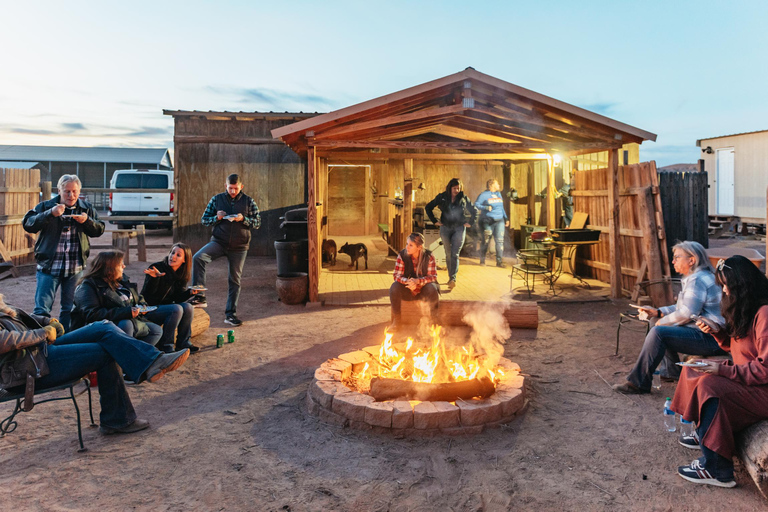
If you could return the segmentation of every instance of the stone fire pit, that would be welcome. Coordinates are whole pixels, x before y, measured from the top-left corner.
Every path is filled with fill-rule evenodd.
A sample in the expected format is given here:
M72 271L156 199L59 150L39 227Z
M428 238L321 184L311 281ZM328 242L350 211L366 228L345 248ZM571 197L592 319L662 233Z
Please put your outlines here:
M495 393L486 399L457 400L453 402L441 401L424 402L401 400L375 402L373 397L353 390L343 383L355 372L361 371L366 362L372 362L379 351L379 345L340 355L325 362L316 370L313 381L308 389L307 402L309 411L327 423L369 431L393 433L397 437L428 437L436 435L480 434L486 427L497 427L514 419L526 404L524 382L519 366L502 357L498 364L505 372L497 383Z

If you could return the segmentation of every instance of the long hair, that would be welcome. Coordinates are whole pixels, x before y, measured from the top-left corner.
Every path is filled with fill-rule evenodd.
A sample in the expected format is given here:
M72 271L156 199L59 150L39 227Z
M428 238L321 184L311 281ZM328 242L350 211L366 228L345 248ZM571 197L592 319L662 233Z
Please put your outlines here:
M424 246L425 240L423 234L415 232L412 232L407 238L421 248L418 260L414 270L415 270L417 276L421 275L420 274L420 270L425 256Z
M168 255L163 261L170 266L169 259L172 252L177 248L182 250L184 254L184 262L174 274L177 280L181 281L185 285L188 283L191 277L192 263L192 256L191 249L188 245L181 243L175 243L171 248Z
M721 302L721 312L726 322L726 331L733 338L743 338L749 333L754 319L760 307L768 304L768 278L751 262L747 258L737 255L726 259L720 270L715 273L718 284L727 286L728 294L723 294Z
M445 191L450 197L451 189L455 186L459 186L461 193L463 190L463 185L462 181L458 178L452 178L448 183L446 186Z
M103 279L111 288L115 289L117 285L116 277L117 273L117 266L122 263L124 254L121 250L108 250L99 253L91 262L79 281L82 282L88 278L96 278Z
M677 242L673 247L673 251L679 249L693 257L695 261L691 269L691 273L700 270L706 270L713 273L716 271L710 262L705 249L700 243L693 241L683 241L681 242Z

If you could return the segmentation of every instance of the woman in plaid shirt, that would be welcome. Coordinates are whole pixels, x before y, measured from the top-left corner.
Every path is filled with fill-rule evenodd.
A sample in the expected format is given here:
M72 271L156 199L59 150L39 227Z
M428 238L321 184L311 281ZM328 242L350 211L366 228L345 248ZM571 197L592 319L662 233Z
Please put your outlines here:
M399 253L396 263L393 276L395 281L390 288L390 294L392 317L392 323L388 329L389 332L394 332L399 329L401 321L401 302L419 300L425 302L429 305L431 318L434 321L439 299L439 289L437 282L436 262L430 251L424 248L424 236L419 233L411 233L407 239L406 247Z
M640 319L658 318L655 326L649 331L635 366L627 377L627 383L613 386L615 391L627 394L650 393L653 374L657 366L664 360L666 368L662 368L662 377L675 381L679 376L679 370L675 363L679 361L677 353L708 356L725 354L711 334L703 332L691 319L691 315L696 315L720 326L725 326L725 321L720 312L722 289L717 285L713 268L702 245L693 241L684 241L673 246L673 264L676 271L684 276L682 280L682 288L676 304L656 309L651 307L640 308Z

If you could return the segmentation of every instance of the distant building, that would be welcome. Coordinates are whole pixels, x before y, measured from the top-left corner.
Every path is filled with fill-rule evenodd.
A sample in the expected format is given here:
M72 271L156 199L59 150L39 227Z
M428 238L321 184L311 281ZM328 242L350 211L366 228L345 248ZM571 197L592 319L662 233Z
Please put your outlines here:
M704 170L708 173L709 195L709 215L738 216L742 222L765 224L766 220L766 191L768 187L768 130L757 131L702 139L697 141L696 145L701 147Z
M679 163L657 168L657 171L680 172L698 172L702 170L698 163Z

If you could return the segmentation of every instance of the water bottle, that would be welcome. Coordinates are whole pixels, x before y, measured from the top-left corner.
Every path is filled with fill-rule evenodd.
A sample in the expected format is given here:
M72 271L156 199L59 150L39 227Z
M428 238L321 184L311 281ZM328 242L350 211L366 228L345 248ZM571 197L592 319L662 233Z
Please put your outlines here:
M675 432L677 427L676 422L676 417L675 413L671 409L671 398L667 396L665 403L663 412L665 429L670 432Z
M681 417L680 433L682 437L689 437L693 435L693 423L686 420Z
M652 384L653 389L660 390L661 388L661 383L660 372L661 371L657 370L653 373Z

